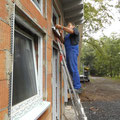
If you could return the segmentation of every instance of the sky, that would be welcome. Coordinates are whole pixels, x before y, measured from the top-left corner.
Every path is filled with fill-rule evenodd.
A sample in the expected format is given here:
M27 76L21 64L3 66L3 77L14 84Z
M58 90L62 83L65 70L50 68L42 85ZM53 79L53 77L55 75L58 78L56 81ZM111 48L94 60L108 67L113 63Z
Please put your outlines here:
M102 34L102 31L100 31L96 33L93 35L95 39L100 39L98 38L102 37L103 34L104 32L104 35L108 36L108 37L112 34L110 33L114 33L112 32L120 34L120 18L119 20L120 16L120 11L117 10L119 9L113 8L112 7L112 11L111 9L113 16L114 20L112 21L111 25L107 26L103 31L103 32ZM111 1L111 4L115 6L118 1L119 0L115 0ZM118 19L118 17L119 17L119 18Z

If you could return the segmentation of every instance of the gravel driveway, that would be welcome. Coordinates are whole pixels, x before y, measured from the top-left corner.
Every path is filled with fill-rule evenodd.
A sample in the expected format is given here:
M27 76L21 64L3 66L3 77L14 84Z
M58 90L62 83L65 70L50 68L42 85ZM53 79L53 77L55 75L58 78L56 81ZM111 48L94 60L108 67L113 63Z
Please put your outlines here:
M120 120L120 80L114 80L109 78L97 77L91 77L91 82L89 83L85 83L81 86L83 86L83 92L80 96L82 103L83 104L86 115L88 118L88 120ZM72 108L70 109L69 109L66 107L67 108L66 111L67 114L66 115L68 119L69 120L75 120L74 116L74 112Z

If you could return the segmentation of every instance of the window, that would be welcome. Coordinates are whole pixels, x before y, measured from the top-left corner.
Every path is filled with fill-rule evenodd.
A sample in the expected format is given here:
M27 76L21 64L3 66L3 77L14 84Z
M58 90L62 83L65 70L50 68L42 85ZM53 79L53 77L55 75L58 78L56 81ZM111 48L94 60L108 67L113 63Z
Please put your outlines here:
M45 4L43 5L45 5L44 9L45 13L45 18L47 18L47 0L45 0Z
M35 74L35 69L36 63L35 65L34 57L35 57L33 53L35 52L33 52L34 48L33 45L33 41L29 38L28 38L25 36L17 32L15 32L15 41L14 45L15 43L14 52L15 50L14 57L14 67L13 82L14 80L13 85L13 105L14 105L23 101L37 94L36 78L37 78Z
M57 33L59 35L60 35L59 30L54 27L56 26L54 25L59 24L59 18L60 18L55 8L53 6L53 12L52 23L53 27L52 27L56 34Z
M52 20L53 22L53 26L56 26L54 25L59 24L59 16L57 12L53 6L53 16Z
M57 23L57 18L53 12L53 21L54 27Z
M14 120L18 119L27 120L27 119L31 120L39 118L46 110L50 105L50 103L46 101L43 101L42 94L42 75L43 71L42 67L43 57L42 58L43 54L42 48L43 50L42 43L42 35L40 34L39 36L29 30L25 27L15 21L14 43L14 58L13 77L13 88L12 92L13 94L12 98L12 102L11 119ZM25 25L28 26L29 24Z
M32 1L38 10L42 13L43 11L43 0L32 0Z

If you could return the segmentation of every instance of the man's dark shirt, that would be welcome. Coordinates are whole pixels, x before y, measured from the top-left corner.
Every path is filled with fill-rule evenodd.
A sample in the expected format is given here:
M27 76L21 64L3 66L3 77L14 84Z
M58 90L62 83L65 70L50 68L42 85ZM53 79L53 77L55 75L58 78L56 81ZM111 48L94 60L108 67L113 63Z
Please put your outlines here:
M71 45L75 45L79 44L79 41L80 37L79 32L77 28L73 28L74 33L69 35L71 36L70 37Z
M67 53L72 51L76 53L77 54L79 54L79 33L77 28L73 28L74 32L73 34L68 33L65 37L64 40L64 41L66 52Z

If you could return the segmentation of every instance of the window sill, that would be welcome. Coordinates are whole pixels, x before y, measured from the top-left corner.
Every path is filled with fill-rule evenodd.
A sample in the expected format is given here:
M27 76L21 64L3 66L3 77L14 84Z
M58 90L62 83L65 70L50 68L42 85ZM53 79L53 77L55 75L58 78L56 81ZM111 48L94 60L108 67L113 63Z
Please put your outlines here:
M50 102L44 101L43 102L34 108L26 114L19 119L21 120L36 120L47 110L50 106Z

